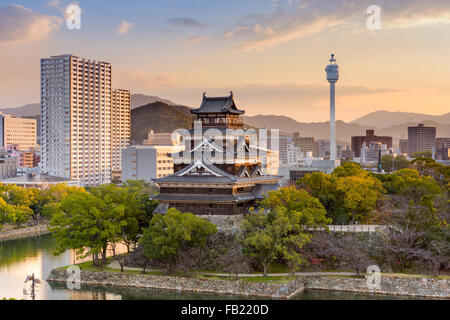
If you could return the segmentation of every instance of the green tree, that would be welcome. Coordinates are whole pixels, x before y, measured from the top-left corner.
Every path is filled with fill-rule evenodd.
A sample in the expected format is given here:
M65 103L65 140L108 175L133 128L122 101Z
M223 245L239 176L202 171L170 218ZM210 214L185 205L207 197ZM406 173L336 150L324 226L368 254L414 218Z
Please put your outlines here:
M150 225L143 235L141 242L146 257L167 263L169 275L174 273L174 267L178 264L179 257L182 252L194 247L205 247L208 236L216 233L217 229L215 225L208 221L198 217L191 213L183 213L171 207L165 215L155 214L152 219Z
M244 221L242 227L242 241L245 253L259 262L263 268L264 276L267 276L270 263L276 259L281 258L285 259L294 270L297 270L301 265L305 261L300 251L303 246L310 241L309 228L316 228L325 226L332 221L326 218L326 210L318 200L312 197L305 190L299 190L294 187L282 188L276 191L269 192L264 199L260 202L261 208L259 213L252 212Z
M396 171L402 169L409 168L410 164L410 163L405 157L399 156L386 155L381 158L381 164L382 168L385 172L389 172Z
M143 210L139 215L135 216L139 226L139 230L142 232L148 227L152 218L154 210L158 207L159 203L158 201L151 200L150 196L156 193L156 188L150 184L145 181L141 180L128 180L123 184L123 188L129 193L134 195L139 204L139 208Z
M384 187L389 194L405 196L412 200L417 205L419 204L423 196L428 195L440 195L442 191L437 181L432 176L421 176L417 170L413 169L403 169L382 178L383 184Z
M369 172L363 169L359 164L352 162L345 162L340 166L335 169L332 174L333 177L337 177L339 178L353 176L358 176L365 177L369 176Z
M57 253L63 253L68 249L72 249L76 250L76 254L81 257L92 255L95 264L101 267L106 261L106 256L108 244L118 242L122 233L122 229L126 224L126 209L127 204L124 200L124 196L123 191L113 185L107 185L96 188L90 188L91 192L87 192L83 190L76 191L63 200L50 221L50 230L53 231L57 242Z
M372 221L375 217L375 211L377 203L381 196L385 191L382 186L381 182L368 172L364 170L356 163L348 162L339 167L330 175L323 173L312 173L299 180L297 184L314 197L318 199L327 211L328 217L332 219L334 223L342 224L351 223L367 223Z
M7 222L16 224L18 228L21 228L23 224L31 220L33 216L33 211L30 207L37 202L36 194L34 190L22 188L15 185L0 185L0 224Z
M69 186L65 184L56 184L58 185L53 185L46 189L40 192L38 204L36 206L35 213L39 213L46 217L51 218L53 214L58 207L60 202L75 192L84 190L85 189L74 186Z
M432 158L432 152L430 151L424 151L422 152L417 152L411 155L411 158Z

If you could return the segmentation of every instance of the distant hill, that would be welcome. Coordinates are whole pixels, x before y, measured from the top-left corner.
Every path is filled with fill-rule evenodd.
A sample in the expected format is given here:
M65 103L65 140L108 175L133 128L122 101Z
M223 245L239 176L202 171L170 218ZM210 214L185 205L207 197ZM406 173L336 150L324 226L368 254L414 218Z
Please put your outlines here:
M382 129L383 128L387 128L407 123L421 123L425 121L433 121L439 124L450 124L450 113L445 114L438 116L418 113L398 112L391 112L382 110L370 113L362 117L350 122L350 123L357 124L365 126L371 126Z
M149 96L142 94L132 94L131 97L131 108L133 109L152 103L159 101L164 103L168 105L176 105L175 103L169 100L160 98L161 97L153 96Z
M292 135L293 132L299 132L302 137L314 137L317 139L329 139L329 122L309 123L302 123L288 117L272 115L259 115L257 116L248 116L244 117L244 122L249 125L260 128L275 129L279 129L281 133ZM338 141L351 142L351 135L361 135L365 134L366 127L355 124L349 124L342 121L336 121L336 137Z
M437 137L450 137L450 113L438 116L415 113L399 112L377 111L348 123L341 121L336 122L336 137L338 141L349 143L352 136L363 135L367 129L376 129L375 134L392 136L396 145L400 138L407 138L407 127L423 123L427 126L437 126ZM149 96L141 94L133 94L131 98L132 112L132 143L136 144L147 138L148 133L151 129L157 132L171 132L178 128L191 128L191 119L190 108L185 106L177 105L171 101L154 96ZM329 122L303 123L286 116L274 115L259 115L257 116L244 116L244 122L246 126L256 128L279 129L281 134L290 135L294 132L299 131L301 136L319 139L329 139ZM18 116L39 119L40 109L40 104L30 104L16 108L4 108L1 112Z
M34 104L30 104L19 107L11 108L5 108L0 110L0 112L17 116L17 117L32 116L40 115L40 103L36 103Z
M182 106L174 106L158 101L133 109L131 114L132 144L139 144L148 137L148 133L152 130L155 132L160 133L164 132L169 133L177 129L182 128L191 129L191 117L189 112L189 108Z
M294 132L300 132L300 136L307 137L314 137L317 139L329 139L329 122L313 123L304 123L298 122L291 118L283 116L277 116L271 115L265 116L260 115L252 117L244 117L245 123L254 127L272 129L280 129L280 131L290 134ZM336 136L337 140L350 143L352 136L365 135L366 129L375 129L375 134L382 135L392 136L395 144L397 144L399 139L407 137L408 126L417 126L419 122L408 122L382 129L378 129L371 125L362 125L354 123L346 123L342 121L336 121ZM442 124L432 121L419 121L427 126L433 126L437 127L437 137L450 137L450 124Z
M436 137L450 137L450 124L440 124L433 121L421 121L419 122L414 122L406 123L394 126L380 130L376 130L376 134L378 132L382 135L392 136L394 138L394 142L399 139L408 139L408 126L416 126L421 123L428 127L436 127Z
M17 116L18 117L29 116L33 116L40 115L40 103L33 103L35 104L30 104L19 107L15 107L0 109L0 112ZM169 105L176 105L175 103L169 100L165 99L155 96L149 96L141 94L131 94L131 108L133 109L147 104L152 103L159 101L163 102Z

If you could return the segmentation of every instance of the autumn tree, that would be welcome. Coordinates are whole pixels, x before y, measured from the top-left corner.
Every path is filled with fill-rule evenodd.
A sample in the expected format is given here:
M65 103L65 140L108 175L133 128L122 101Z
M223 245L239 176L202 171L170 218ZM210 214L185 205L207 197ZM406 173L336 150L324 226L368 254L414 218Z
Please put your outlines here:
M39 199L37 206L36 211L46 217L51 218L53 213L58 209L59 203L70 195L78 191L85 190L75 186L69 186L65 184L56 184L58 185L53 185L40 192Z
M31 220L34 213L31 208L38 202L38 194L35 189L28 189L19 187L15 185L0 185L0 217L1 215L0 222L7 222L15 224L19 228L25 223Z
M367 223L373 221L377 203L383 193L385 192L380 181L363 169L356 163L348 162L343 165L335 169L332 175L317 172L307 175L298 181L298 185L314 197L318 199L326 209L329 217L336 223L340 224L357 223Z

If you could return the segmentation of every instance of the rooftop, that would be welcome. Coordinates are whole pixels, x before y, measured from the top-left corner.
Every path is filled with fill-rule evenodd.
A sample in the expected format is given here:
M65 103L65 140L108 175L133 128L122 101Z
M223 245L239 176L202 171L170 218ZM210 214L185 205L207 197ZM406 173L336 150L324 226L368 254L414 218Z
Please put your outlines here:
M15 177L2 180L0 183L8 183L15 184L32 183L36 184L40 183L45 184L51 184L64 183L71 182L72 180L64 178L45 175L27 175L25 176Z
M237 109L233 96L233 92L230 92L230 95L226 97L207 97L204 92L202 103L200 108L192 110L191 113L193 114L216 113L229 113L241 115L245 113L245 111Z

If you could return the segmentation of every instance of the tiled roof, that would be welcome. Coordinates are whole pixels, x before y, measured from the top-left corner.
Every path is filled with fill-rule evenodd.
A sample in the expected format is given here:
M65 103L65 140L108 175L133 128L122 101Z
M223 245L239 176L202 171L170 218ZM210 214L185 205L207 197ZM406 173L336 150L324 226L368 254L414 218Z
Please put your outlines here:
M242 110L238 110L234 101L233 94L231 91L229 97L207 97L205 93L203 96L203 100L200 108L192 110L191 113L195 114L208 113L226 113L243 114L246 112Z

